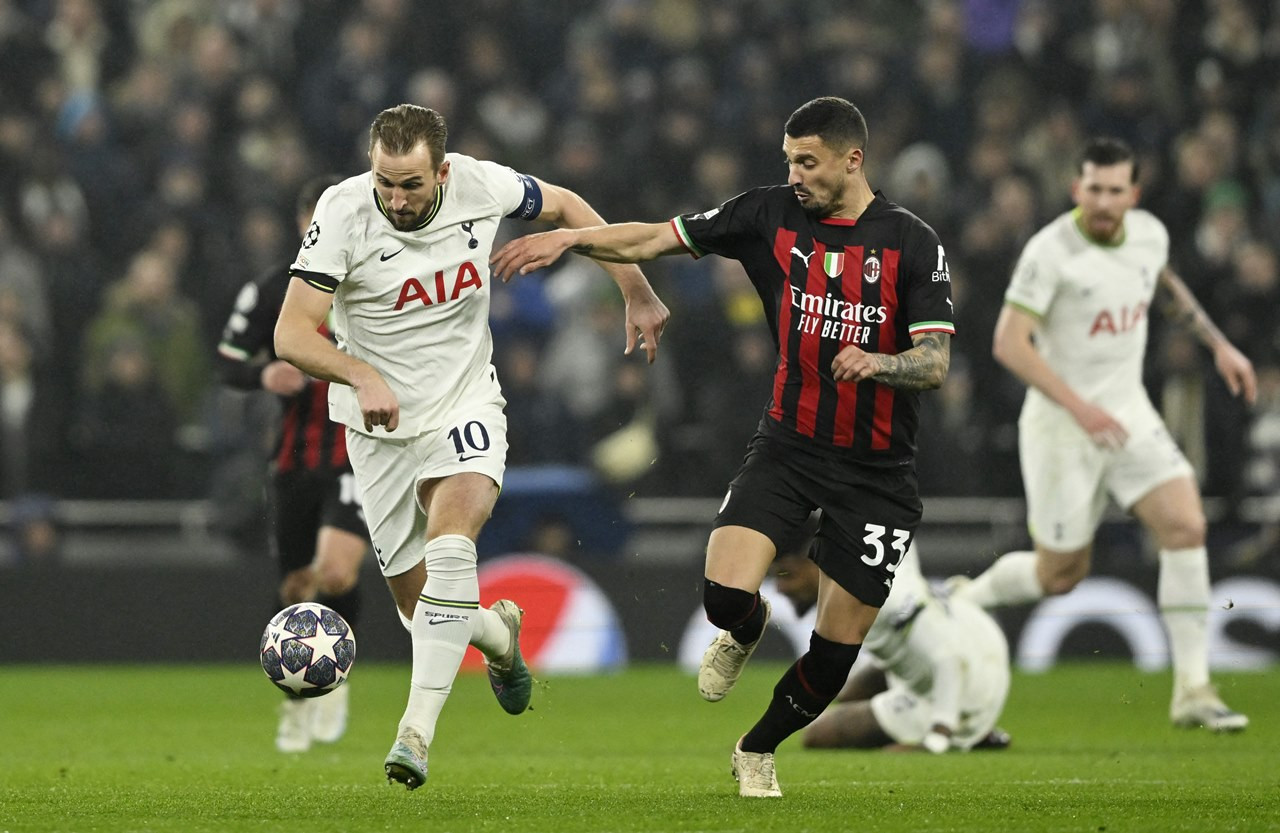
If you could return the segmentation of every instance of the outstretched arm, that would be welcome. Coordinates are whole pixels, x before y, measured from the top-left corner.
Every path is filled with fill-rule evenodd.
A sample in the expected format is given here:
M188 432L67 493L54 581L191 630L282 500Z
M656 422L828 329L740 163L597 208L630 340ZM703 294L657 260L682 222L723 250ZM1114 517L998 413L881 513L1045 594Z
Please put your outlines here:
M896 388L911 390L926 390L940 387L949 370L950 334L930 331L913 336L913 348L898 354L868 353L853 345L846 346L833 360L832 371L837 382L859 382L869 378Z
M625 302L626 338L625 354L630 354L636 346L637 338L646 351L650 364L656 357L659 340L670 314L632 259L612 259L601 265L612 277L622 293ZM538 218L551 222L565 230L578 230L589 227L604 227L604 221L586 201L576 192L538 180L543 196L543 208ZM541 243L525 243L544 235L530 235L510 242L491 258L492 269L505 283L518 268L521 275L554 262L565 248L549 248L546 253L525 253L530 246L537 247ZM545 236L554 238L559 232L552 232ZM540 260L535 266L530 259Z
M609 263L632 264L655 259L660 256L687 251L669 223L621 223L581 228L566 228L561 230L529 235L508 242L490 259L494 272L505 281L517 274L523 275L552 264L567 250Z
M1165 309L1170 318L1191 330L1198 340L1212 351L1217 369L1233 395L1243 395L1246 402L1251 405L1256 401L1257 383L1256 376L1251 362L1233 346L1221 331L1215 325L1179 276L1166 266L1159 275L1159 283L1168 293L1168 300Z

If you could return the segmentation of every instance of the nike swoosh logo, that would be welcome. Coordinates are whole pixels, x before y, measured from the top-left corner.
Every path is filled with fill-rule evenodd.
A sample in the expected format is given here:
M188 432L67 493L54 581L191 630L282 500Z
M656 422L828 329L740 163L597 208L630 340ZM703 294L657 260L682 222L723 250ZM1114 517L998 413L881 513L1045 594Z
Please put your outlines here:
M459 457L459 462L463 462L478 458L482 458L486 456L482 454L475 455L463 456L461 454Z
M467 621L463 618L445 617L432 617L427 620L427 625L436 625L444 623Z
M404 250L405 246L400 249L390 254L380 254L380 261L384 262L394 257Z

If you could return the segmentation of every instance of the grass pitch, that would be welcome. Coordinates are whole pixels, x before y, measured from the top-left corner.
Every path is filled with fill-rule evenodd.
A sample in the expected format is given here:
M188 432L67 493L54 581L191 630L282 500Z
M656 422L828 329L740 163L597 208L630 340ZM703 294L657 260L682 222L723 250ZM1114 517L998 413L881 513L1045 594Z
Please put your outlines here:
M692 677L668 667L641 667L615 676L543 679L535 693L534 711L512 718L497 707L482 675L460 677L439 726L427 785L412 793L385 783L381 768L407 693L407 666L358 664L352 675L352 721L342 741L298 755L280 755L273 748L277 694L256 667L11 667L0 669L0 831L68 833L298 831L493 831L503 833L603 831L866 831L870 833L949 831L1280 831L1280 673L1217 676L1226 701L1254 720L1248 731L1230 737L1170 728L1167 718L1169 679L1116 664L1066 665L1044 675L1017 675L1002 724L1015 738L1010 751L945 755L805 750L792 738L778 752L782 800L739 799L728 768L731 745L761 712L782 665L754 663L732 695L717 705L699 700Z

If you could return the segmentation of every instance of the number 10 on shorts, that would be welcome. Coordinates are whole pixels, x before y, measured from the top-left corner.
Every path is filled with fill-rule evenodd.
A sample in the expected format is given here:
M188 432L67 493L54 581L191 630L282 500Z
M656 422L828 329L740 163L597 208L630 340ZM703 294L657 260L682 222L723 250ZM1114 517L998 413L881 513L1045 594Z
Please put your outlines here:
M895 571L905 555L912 534L909 530L889 529L882 525L867 523L865 527L867 534L863 539L864 543L872 547L875 552L874 556L863 554L860 559L869 566L876 567L881 565L885 559L885 541L887 533L892 535L892 540L889 545L897 555L892 562L886 565L886 569L891 573Z

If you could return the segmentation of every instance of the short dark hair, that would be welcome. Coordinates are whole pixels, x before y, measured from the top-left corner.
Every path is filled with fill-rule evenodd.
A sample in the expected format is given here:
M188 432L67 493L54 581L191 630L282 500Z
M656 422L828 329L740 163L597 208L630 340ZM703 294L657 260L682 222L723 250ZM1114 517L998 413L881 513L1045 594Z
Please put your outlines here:
M1139 164L1135 153L1128 143L1121 139L1113 137L1094 137L1087 142L1081 154L1079 165L1079 169L1082 174L1085 163L1091 163L1098 166L1110 166L1129 162L1131 166L1131 182L1138 182Z
M420 143L426 144L434 167L443 164L446 150L447 126L444 117L434 110L406 103L381 111L371 124L369 150L371 154L376 145L380 144L384 152L399 156L409 153Z
M785 134L793 138L817 136L829 147L842 150L857 147L865 152L868 141L868 131L865 118L857 107L843 98L827 96L813 99L794 111L786 122Z
M295 202L295 211L299 214L309 214L313 212L323 192L327 189L343 181L343 177L335 174L324 174L312 178L306 181L300 189Z

